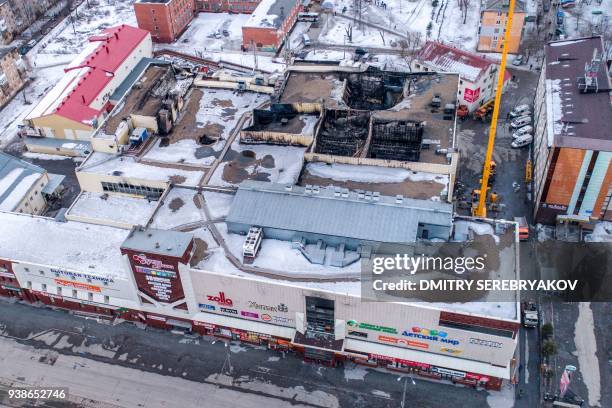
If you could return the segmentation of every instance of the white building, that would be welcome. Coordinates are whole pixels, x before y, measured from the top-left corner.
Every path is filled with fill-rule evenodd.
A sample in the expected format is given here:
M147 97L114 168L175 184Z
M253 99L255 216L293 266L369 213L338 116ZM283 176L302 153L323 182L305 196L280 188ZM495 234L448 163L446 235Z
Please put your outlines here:
M14 212L37 215L43 213L47 206L47 199L56 193L64 177L58 175L50 174L44 169L4 153L0 152L0 211Z
M428 41L422 48L411 63L411 67L414 72L437 72L458 73L460 77L458 95L458 104L467 106L469 111L473 111L490 99L494 98L499 69L499 65L483 56L465 51L448 45L433 41ZM504 86L510 78L510 74L506 73Z

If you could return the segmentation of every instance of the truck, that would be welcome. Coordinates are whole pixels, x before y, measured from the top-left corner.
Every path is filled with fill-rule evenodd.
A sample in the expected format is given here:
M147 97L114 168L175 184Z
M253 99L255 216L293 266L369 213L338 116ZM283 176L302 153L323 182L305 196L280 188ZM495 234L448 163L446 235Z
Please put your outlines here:
M522 320L523 326L527 328L534 327L538 327L539 321L539 315L537 305L533 302L527 301L522 303L521 307L522 311Z
M519 240L522 241L527 241L529 238L529 227L525 216L521 217L514 217L514 221L518 224L518 228Z
M149 136L149 132L148 132L147 128L141 127L136 127L132 132L129 138L130 146L130 147L134 147L138 146L144 142L145 141L146 141Z

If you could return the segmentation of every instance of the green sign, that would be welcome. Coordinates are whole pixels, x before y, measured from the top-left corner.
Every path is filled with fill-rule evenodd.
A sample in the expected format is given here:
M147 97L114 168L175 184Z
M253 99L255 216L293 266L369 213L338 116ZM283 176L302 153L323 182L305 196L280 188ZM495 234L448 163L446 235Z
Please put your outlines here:
M346 322L351 327L369 330L381 332L393 334L397 334L398 333L396 329L394 328L376 325L365 323L360 323L354 320L350 320Z

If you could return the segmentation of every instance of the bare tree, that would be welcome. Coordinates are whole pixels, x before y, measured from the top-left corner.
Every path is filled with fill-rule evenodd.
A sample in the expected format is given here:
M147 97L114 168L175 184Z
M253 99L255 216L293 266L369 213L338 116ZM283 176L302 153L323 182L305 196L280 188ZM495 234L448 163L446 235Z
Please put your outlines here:
M465 24L467 19L467 15L471 1L472 0L457 0L462 14L463 20L463 22L461 23Z
M379 33L381 37L383 44L384 45L386 45L385 40L385 36L383 31L381 30L379 30Z

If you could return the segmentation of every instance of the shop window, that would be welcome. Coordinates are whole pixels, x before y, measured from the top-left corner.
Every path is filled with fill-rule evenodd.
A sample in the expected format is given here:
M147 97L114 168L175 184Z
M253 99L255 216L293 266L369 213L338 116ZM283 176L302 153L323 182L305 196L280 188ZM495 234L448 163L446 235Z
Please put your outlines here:
M47 290L47 284L42 283L44 284L40 285L42 286L42 291L46 292Z
M93 295L94 294L90 292L89 294L88 292L88 299L89 301L93 301L94 300Z

